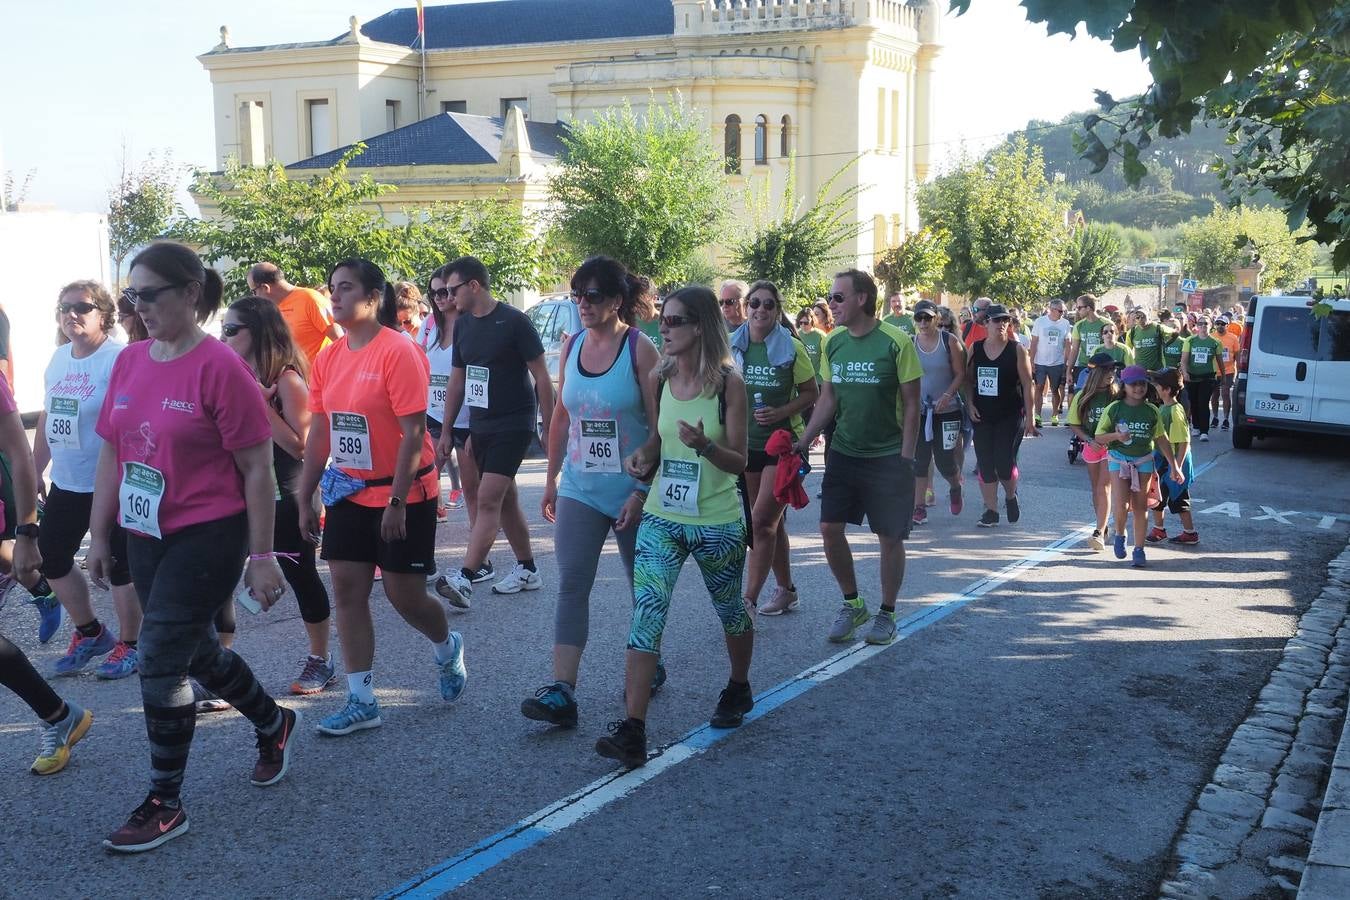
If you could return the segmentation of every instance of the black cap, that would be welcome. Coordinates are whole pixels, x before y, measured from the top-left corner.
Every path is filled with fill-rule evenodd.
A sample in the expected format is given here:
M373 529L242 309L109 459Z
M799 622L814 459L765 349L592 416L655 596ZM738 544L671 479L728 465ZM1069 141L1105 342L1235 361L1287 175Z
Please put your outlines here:
M918 313L925 312L935 315L939 315L940 311L938 305L928 300L921 300L912 308L911 315L917 315Z
M987 307L984 311L987 318L991 320L998 318L1010 318L1010 314L1007 308L1003 304L994 303Z
M1110 353L1102 351L1095 354L1088 360L1089 366L1094 367L1115 366L1117 360Z

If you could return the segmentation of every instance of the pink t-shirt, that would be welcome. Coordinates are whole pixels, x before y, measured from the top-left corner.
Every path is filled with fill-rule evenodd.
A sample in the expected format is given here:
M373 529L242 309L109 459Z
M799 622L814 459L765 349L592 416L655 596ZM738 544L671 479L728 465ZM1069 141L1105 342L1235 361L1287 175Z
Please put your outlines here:
M153 340L134 343L118 355L95 429L116 451L120 481L118 523L137 533L154 535L154 522L163 536L193 525L229 517L245 510L243 480L231 453L271 440L271 430L257 381L240 357L218 339L208 336L187 354L169 362L156 362L149 355Z

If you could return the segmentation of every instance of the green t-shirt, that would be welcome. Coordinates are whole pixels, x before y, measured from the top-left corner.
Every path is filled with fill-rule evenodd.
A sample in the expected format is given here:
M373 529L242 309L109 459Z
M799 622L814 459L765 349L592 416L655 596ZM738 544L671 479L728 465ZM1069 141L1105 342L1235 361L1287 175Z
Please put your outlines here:
M1099 318L1094 321L1085 319L1076 322L1073 327L1073 337L1079 342L1077 360L1075 364L1079 366L1086 366L1090 357L1096 353L1102 344L1101 331L1107 320Z
M1091 401L1086 401L1086 409L1084 409L1084 392L1080 391L1073 396L1068 413L1068 424L1077 426L1085 431L1088 435L1095 436L1101 413L1115 400L1110 393L1100 392L1092 397Z
M912 316L907 314L898 316L893 314L884 317L883 322L899 329L912 338L915 336L915 327Z
M1134 353L1136 363L1148 370L1153 371L1161 369L1163 364L1162 343L1165 336L1160 326L1155 324L1137 328L1131 328L1127 333L1127 343Z
M1124 456L1135 458L1142 458L1153 453L1155 440L1165 434L1161 415L1157 407L1147 402L1132 406L1123 400L1116 400L1101 413L1095 436L1115 432L1122 426L1131 433L1132 439L1128 444L1115 440L1110 441L1108 448Z
M903 438L904 408L900 385L919 380L922 375L922 367L912 340L901 331L883 322L862 337L856 338L845 328L835 328L823 344L822 371L827 373L837 401L836 428L831 445L845 455L864 458L892 455L900 452Z
M1215 377L1215 362L1222 352L1222 348L1218 341L1210 337L1197 337L1187 339L1185 349L1189 351L1190 356L1187 367L1187 374L1191 377Z
M1190 427L1186 417L1185 411L1179 403L1174 402L1164 405L1160 410L1163 421L1165 435L1175 451L1178 446L1188 443L1190 439Z
M1161 340L1162 344L1162 355L1164 365L1169 368L1180 368L1182 356L1185 345L1186 339L1177 332L1173 331L1165 331Z
M1122 365L1127 366L1134 364L1134 354L1122 344L1117 344L1113 347L1108 348L1104 346L1098 348L1096 352L1105 352L1110 354L1114 358L1116 362Z
M663 343L660 331L660 317L658 316L649 321L643 321L639 320L637 324L638 329L652 341L659 351Z
M804 345L794 340L795 358L792 364L778 367L770 366L765 343L751 341L744 354L743 376L746 384L748 427L748 449L762 451L770 435L777 429L787 427L796 435L800 435L803 427L800 415L794 415L787 421L764 426L757 423L754 416L755 394L760 394L764 405L771 407L780 407L791 401L797 394L797 385L814 379L815 372Z
M798 336L800 341L804 345L816 376L817 381L820 381L823 334L815 329L809 332L800 332Z

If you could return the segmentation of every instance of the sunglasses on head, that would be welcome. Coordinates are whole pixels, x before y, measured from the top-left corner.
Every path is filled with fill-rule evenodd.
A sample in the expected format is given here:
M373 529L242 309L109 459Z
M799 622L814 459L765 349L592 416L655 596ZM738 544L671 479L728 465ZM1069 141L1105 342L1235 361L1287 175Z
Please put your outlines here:
M570 296L573 303L580 304L583 300L592 305L596 305L604 301L603 293L599 289L593 288L589 288L584 290L571 290Z
M223 323L221 327L223 337L232 337L237 335L240 330L247 330L247 325L236 323Z
M671 315L663 315L660 317L662 325L672 328L695 324L695 318L689 316Z
M79 316L84 316L94 311L97 307L93 304L82 301L73 303L62 303L58 305L59 314L64 315L68 314L73 311Z
M767 310L772 310L776 308L777 302L772 298L760 298L756 297L749 300L747 305L753 310L763 308Z

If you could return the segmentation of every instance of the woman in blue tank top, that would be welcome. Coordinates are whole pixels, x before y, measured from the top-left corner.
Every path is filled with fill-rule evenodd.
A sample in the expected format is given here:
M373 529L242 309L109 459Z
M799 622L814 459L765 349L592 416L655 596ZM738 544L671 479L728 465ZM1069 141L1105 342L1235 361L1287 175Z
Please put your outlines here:
M577 724L577 706L574 695L580 659L589 633L589 601L606 536L613 532L631 587L637 528L648 488L624 471L623 460L647 441L656 412L654 375L659 356L652 342L635 327L636 321L654 314L650 283L607 256L588 258L573 275L571 296L585 328L565 343L559 363L559 386L548 441L548 469L542 509L545 519L556 524L555 551L559 572L552 682L522 702L522 713L529 718L571 728ZM665 678L659 667L653 687Z

